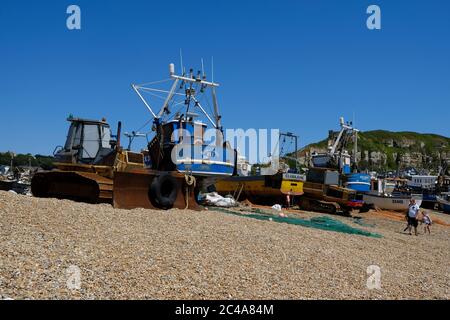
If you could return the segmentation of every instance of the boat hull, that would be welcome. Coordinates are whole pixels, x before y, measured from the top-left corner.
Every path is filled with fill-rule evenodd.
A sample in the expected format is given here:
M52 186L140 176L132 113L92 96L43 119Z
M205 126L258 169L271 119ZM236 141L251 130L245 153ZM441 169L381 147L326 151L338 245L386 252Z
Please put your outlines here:
M177 164L176 168L178 172L200 176L232 176L234 169L234 165L227 163L210 163L204 162L206 163L183 163Z
M347 175L347 182L345 186L350 189L352 189L359 192L366 192L370 191L371 183L370 184L371 178L371 176L367 174L357 173L353 174L351 174Z
M232 177L218 180L215 185L217 192L222 195L234 194L237 196L241 190L240 195L238 200L249 199L254 202L259 203L263 203L277 201L284 202L287 195L295 197L303 194L303 181L289 174L288 175L277 174L269 176L244 176Z
M450 201L447 201L439 197L437 197L437 201L439 204L439 208L446 213L450 213Z
M172 158L178 172L198 176L210 176L223 177L232 176L235 170L236 156L235 149L216 146L202 145L179 144L175 146L172 151Z
M404 197L386 196L382 195L364 194L363 197L363 202L369 205L373 205L378 208L384 210L403 211L408 209L411 197ZM422 202L422 199L416 199L416 204L421 206Z

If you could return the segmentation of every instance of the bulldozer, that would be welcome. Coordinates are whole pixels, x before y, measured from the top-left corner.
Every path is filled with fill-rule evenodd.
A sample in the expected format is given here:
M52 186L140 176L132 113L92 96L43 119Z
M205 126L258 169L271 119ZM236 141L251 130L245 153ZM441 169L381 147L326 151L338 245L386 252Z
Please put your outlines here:
M319 168L311 167L306 174L306 180L303 184L303 195L299 201L299 207L304 210L323 212L333 214L339 214L348 215L351 210L362 208L363 202L355 198L357 194L355 190L350 189L340 186L340 175L338 171L325 168Z
M120 141L112 139L110 126L104 118L100 121L77 118L71 116L67 119L70 123L67 138L64 146L57 146L53 152L55 170L37 172L32 179L31 188L33 195L39 197L48 197L63 198L91 203L112 202L113 192L114 165L117 159L120 148Z
M189 74L176 75L174 64L169 64L169 79L139 85L133 84L132 87L153 117L146 124L153 120L151 128L154 134L146 149L138 153L122 148L120 143L121 125L119 121L117 134L113 136L109 125L104 119L100 121L69 117L70 126L65 145L54 149L55 170L37 173L33 178L31 184L32 194L38 197L52 197L69 199L93 203L107 202L118 208L131 209L136 207L166 209L175 208L200 210L196 197L201 189L205 189L214 183L218 178L230 176L236 173L236 150L231 147L229 142L223 141L223 133L215 89L220 85L206 80L206 75L194 74L192 68ZM158 113L151 106L162 101L149 102L143 95L154 92L168 94ZM209 99L214 107L211 115L201 104ZM207 135L208 126L200 117L209 121L212 127ZM152 85L167 85L170 81L169 90Z
M181 208L199 209L193 190L186 190L186 184L185 175L175 172L169 172L149 169L148 161L149 157L148 152L137 153L122 148L120 144L121 125L119 121L116 135L112 135L110 126L105 119L99 120L82 119L71 116L67 119L70 123L65 145L56 147L54 151L54 170L37 172L33 177L31 183L32 194L37 197L67 199L90 203L109 203L118 208L131 209L136 207L167 209L174 207Z

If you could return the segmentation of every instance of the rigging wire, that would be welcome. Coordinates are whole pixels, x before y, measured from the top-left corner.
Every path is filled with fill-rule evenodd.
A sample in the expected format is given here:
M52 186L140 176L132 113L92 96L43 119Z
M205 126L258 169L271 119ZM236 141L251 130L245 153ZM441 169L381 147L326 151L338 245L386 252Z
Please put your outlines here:
M183 82L180 86L174 90L172 98L168 101L167 108L170 110L176 106L181 105L180 107L176 108L176 111L170 111L171 115L167 117L166 121L172 120L181 110L186 101L187 97L185 92L188 88L187 83ZM209 88L208 87L199 91L200 83L190 83L189 89L194 89L194 97L198 100L201 105L206 104L209 114L214 115L213 109L208 99L208 94L206 93ZM163 100L167 98L160 95L153 93L154 92L169 93L170 91L160 89L143 87L144 86L161 83L167 82L173 80L171 77L167 79L145 83L137 85L138 89ZM137 130L134 132L138 132L148 125L154 118L148 120ZM186 110L189 111L190 107L191 99L188 99L189 103ZM145 133L147 135L153 131L151 130ZM179 91L185 91L182 93ZM165 114L161 117L163 117L167 114Z
M153 96L157 97L163 100L167 99L166 98L162 96L152 93L147 91L146 93Z
M138 87L138 89L146 92L158 92L165 93L169 93L171 92L167 90L163 90L154 88L142 87ZM184 94L178 93L174 93L174 95L184 96L182 95Z
M172 78L168 78L168 79L159 80L151 82L149 82L141 84L136 85L139 86L139 87L148 85L161 83L171 81L169 80L173 80Z
M135 132L138 132L148 125L153 119L151 119L147 120L138 130L135 130Z

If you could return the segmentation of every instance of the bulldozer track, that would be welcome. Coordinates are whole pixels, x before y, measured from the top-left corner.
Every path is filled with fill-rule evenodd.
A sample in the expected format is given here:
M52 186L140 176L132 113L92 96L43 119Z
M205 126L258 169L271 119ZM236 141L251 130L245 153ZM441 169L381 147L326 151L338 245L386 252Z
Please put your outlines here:
M86 172L62 171L54 170L56 171L38 173L34 176L31 184L33 196L42 197L52 197L64 199L69 199L79 201L85 201L91 203L112 203L113 191L113 180L94 173Z

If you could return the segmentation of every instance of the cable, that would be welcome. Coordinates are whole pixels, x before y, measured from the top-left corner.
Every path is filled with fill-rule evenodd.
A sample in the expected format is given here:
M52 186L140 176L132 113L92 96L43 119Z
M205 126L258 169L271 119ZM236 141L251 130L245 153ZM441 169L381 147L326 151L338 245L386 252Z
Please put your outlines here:
M174 79L170 78L167 78L169 79L160 80L146 83L136 85L139 86L144 86L154 84L160 83L167 82Z

